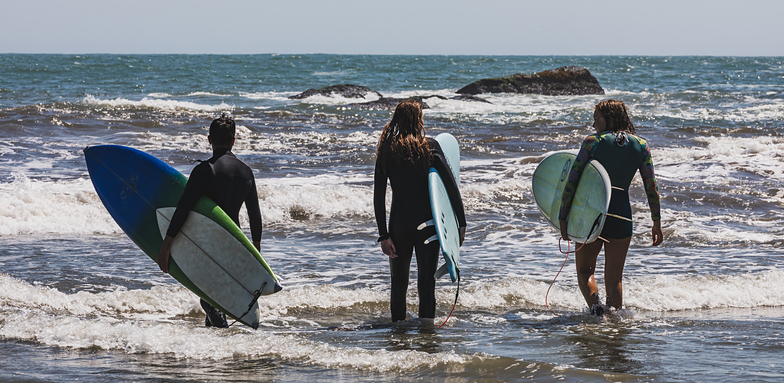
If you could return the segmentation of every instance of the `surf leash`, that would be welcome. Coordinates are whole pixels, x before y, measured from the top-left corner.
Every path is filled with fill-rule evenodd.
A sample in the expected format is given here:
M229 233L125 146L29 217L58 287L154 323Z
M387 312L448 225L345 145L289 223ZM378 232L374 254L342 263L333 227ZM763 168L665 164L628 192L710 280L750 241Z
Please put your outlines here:
M551 309L549 305L548 300L549 293L555 282L557 278L560 274L565 266L568 259L570 253L575 253L575 254L584 247L587 243L582 243L580 247L577 248L572 252L570 246L572 241L566 240L567 246L566 252L563 251L561 242L563 238L559 238L559 250L561 253L566 255L561 267L548 288L545 297L545 303L547 308L553 315L558 316L562 316L556 313ZM590 237L598 225L601 217L601 213L595 220L587 237Z
M444 326L451 316L454 310L455 309L459 294L460 280L460 276L459 269L457 269L457 288L455 298L455 300L452 308L446 319L438 328L439 329L443 326Z
M262 294L263 290L267 283L267 281L264 281L260 289L255 291L253 294L253 298L249 304L247 310L230 325L227 327L230 327L237 323L237 322L250 312L252 308ZM251 326L255 329L254 330L258 328L258 323L255 323L255 326Z

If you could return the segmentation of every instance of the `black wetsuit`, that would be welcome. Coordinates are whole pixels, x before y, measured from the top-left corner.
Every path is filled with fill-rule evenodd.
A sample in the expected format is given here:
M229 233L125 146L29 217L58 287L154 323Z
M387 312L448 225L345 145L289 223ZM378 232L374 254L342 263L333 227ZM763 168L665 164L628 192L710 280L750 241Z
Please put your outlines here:
M432 219L428 187L427 175L429 171L421 161L413 163L409 160L403 159L398 162L389 156L386 163L376 162L374 180L374 207L380 240L390 237L396 249L397 258L390 258L391 280L391 297L390 304L393 321L405 320L406 314L406 295L409 279L409 269L413 251L416 249L418 274L419 318L435 318L435 274L437 267L440 246L437 240L426 245L424 241L436 233L433 225L423 230L417 230L418 225ZM442 178L461 227L466 227L465 214L461 197L457 185L447 164L440 146L435 140L428 138L434 167L443 175L449 175ZM387 178L393 190L388 232L386 220L386 200Z
M189 213L202 195L209 196L239 227L239 214L241 206L244 202L249 215L251 232L253 242L259 242L262 234L262 221L255 182L252 170L227 149L216 149L210 159L202 162L194 168L189 178L184 191L180 199L167 232L168 236L175 237L182 227ZM207 314L206 326L227 327L226 316L202 299L201 304Z

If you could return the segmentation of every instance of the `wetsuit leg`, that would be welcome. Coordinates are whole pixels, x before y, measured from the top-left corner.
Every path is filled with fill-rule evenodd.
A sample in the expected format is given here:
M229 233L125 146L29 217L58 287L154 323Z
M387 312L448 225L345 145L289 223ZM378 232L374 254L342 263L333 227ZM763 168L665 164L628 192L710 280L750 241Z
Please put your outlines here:
M392 321L400 321L406 319L406 294L409 282L410 264L414 246L412 239L416 236L397 235L393 235L392 240L398 256L395 258L389 258L390 262L391 280L391 290L390 305L392 317Z
M420 238L416 243L415 247L416 251L418 284L419 306L419 318L434 318L436 309L435 288L436 281L434 275L437 269L438 261L440 250L440 245L438 241L432 242L426 245L424 243L424 238Z
M226 319L226 315L218 310L208 303L202 299L200 303L206 314L205 326L210 327L227 328L228 324Z

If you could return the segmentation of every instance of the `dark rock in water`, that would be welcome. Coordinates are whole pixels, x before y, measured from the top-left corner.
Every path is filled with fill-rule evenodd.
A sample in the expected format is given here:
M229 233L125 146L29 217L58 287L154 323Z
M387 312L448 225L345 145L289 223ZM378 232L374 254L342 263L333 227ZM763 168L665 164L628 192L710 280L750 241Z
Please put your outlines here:
M369 102L349 104L345 106L360 109L371 109L394 110L399 103L405 100L413 100L419 102L424 110L431 108L424 101L425 99L434 98L438 98L444 100L450 99L439 95L428 95L426 96L417 96L406 98L399 98L383 97L377 100ZM490 102L481 98L469 95L461 95L450 98L453 100L481 102L490 103Z
M288 97L290 99L301 99L317 95L330 96L336 94L346 98L365 98L369 94L374 94L381 98L383 96L379 93L366 87L349 84L343 84L341 85L335 85L317 89L309 89L300 94Z
M464 95L460 95L450 98L453 100L467 101L476 102L481 102L493 104L491 102L485 99L471 95L467 94L462 94Z
M458 94L474 95L484 93L528 93L546 95L575 95L604 94L604 91L596 79L586 68L574 66L566 66L528 75L518 74L497 78L483 79L472 83L458 90Z
M371 109L390 110L394 110L399 103L405 100L413 100L418 102L422 105L422 109L429 109L429 106L422 99L433 97L444 97L438 96L414 96L416 97L404 98L399 98L383 97L377 100L368 102L349 104L345 106L360 109Z

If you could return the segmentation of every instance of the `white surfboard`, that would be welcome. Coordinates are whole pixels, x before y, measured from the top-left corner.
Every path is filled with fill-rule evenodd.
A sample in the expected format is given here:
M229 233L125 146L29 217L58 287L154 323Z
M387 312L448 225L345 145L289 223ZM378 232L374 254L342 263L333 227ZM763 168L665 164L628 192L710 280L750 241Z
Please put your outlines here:
M459 272L460 248L457 218L451 203L441 176L432 166L428 175L428 182L432 213L437 236L445 262L443 266L436 271L435 278L437 279L448 273L453 283L458 280ZM459 187L459 167L460 161L459 146L455 137L447 133L442 133L435 137L441 148L456 182Z
M182 228L175 238L171 246L171 257L185 274L197 287L231 316L256 329L260 320L260 312L256 299L261 295L268 295L281 290L274 277L254 255L251 251L232 234L216 222L197 212L191 210ZM157 208L158 226L162 236L166 235L175 207Z
M611 195L611 184L609 176L603 166L598 161L592 160L585 167L577 187L569 214L567 218L567 233L572 241L583 243L589 243L595 241L599 236L604 225ZM533 194L538 208L552 226L560 232L559 213L563 191L576 155L570 152L555 152L543 159L534 172L532 183Z

